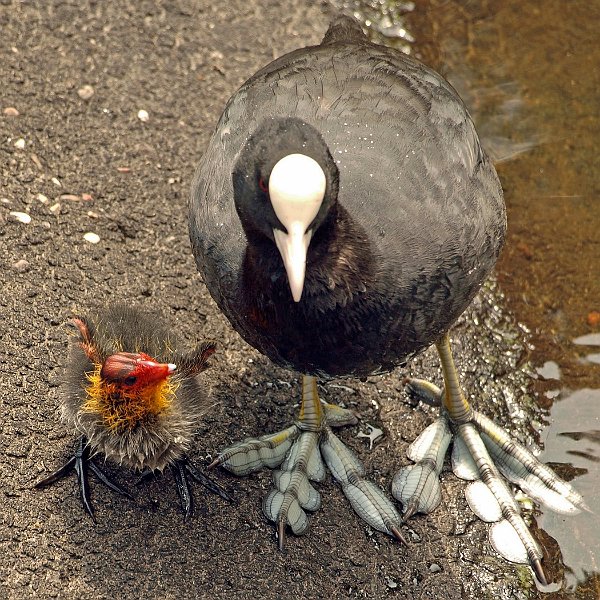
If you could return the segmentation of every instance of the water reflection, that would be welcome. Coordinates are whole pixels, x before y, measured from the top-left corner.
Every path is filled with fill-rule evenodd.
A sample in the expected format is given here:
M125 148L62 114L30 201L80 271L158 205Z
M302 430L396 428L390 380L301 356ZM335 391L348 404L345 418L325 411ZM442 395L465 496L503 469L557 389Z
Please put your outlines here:
M600 571L599 558L592 553L599 546L598 529L598 518L600 508L600 389L583 389L571 393L567 396L555 402L551 410L551 424L540 434L546 448L540 457L543 462L569 465L566 474L564 468L560 469L562 475L574 474L572 482L585 499L591 512L583 512L574 517L566 517L546 511L538 519L538 525L557 540L561 550L565 569L566 589L575 589L578 583L589 582L590 574Z

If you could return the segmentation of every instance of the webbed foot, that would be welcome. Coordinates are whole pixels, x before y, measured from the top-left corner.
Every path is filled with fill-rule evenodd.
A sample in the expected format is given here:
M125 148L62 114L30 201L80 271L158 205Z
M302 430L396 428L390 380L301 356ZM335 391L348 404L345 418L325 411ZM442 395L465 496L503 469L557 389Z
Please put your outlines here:
M460 390L447 336L437 344L444 372L445 390L423 380L411 379L406 381L409 394L429 404L443 405L443 414L420 435L409 448L408 457L416 463L400 470L393 479L392 493L404 506L404 520L418 512L429 513L439 505L441 496L438 478L449 443L453 439L452 468L457 477L472 481L466 491L466 498L473 512L484 521L493 523L489 534L492 545L507 560L530 565L541 584L548 584L547 579L541 564L542 552L521 516L519 507L506 481L514 483L535 500L555 511L565 514L573 514L586 507L582 497L571 485L561 479L549 468L536 459L526 448L510 437L508 433L482 414L472 409Z
M283 550L285 543L285 529L287 524L297 536L308 530L309 520L307 513L319 510L322 498L311 482L323 481L326 475L325 463L355 510L371 527L405 541L400 532L401 518L393 504L379 488L364 478L365 472L363 465L356 456L332 431L331 427L357 423L355 413L330 404L322 404L318 396L315 377L303 376L302 404L298 421L283 431L258 438L251 438L235 444L222 452L210 467L219 465L237 475L245 475L265 467L273 469L273 488L263 502L263 513L276 524L279 548Z

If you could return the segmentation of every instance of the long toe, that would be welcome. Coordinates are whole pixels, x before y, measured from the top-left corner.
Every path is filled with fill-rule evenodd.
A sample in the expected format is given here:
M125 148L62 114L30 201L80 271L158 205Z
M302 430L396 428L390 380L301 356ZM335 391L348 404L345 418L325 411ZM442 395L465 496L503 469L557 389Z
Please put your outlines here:
M510 437L508 433L483 414L474 411L474 422L480 431L484 443L487 449L499 470L508 480L517 485L526 493L539 503L556 512L563 514L576 514L582 509L587 510L587 506L578 491L567 482L558 477L552 469L542 463L528 450L518 442Z
M402 519L392 503L380 488L365 478L365 470L363 465L357 457L330 429L326 428L323 433L321 444L321 451L327 465L335 479L341 486L344 493L359 516L376 530L386 533L405 543L407 543L400 531Z
M186 521L192 516L194 508L194 502L192 492L187 477L185 462L184 460L180 460L171 465L171 469L175 482L183 513L184 513L184 521Z
M294 442L280 468L273 472L273 479L274 487L263 502L263 512L267 518L277 523L279 543L280 548L283 549L285 525L289 525L295 535L301 535L308 529L309 521L306 511L317 511L321 504L320 494L309 481L323 481L326 471L318 448L319 432L303 431Z
M446 417L441 417L425 429L410 446L407 453L409 459L416 463L401 469L395 476L392 483L392 495L401 502L404 508L403 517L405 521L418 512L428 514L438 506L441 500L441 493L439 478L443 465L445 455L452 436Z
M453 463L460 465L459 473L472 475L476 472L481 482L476 481L468 487L466 497L471 508L479 517L488 522L496 521L490 530L490 540L493 546L503 557L512 562L529 563L540 582L545 584L547 580L541 565L543 555L540 546L533 537L520 513L520 509L509 488L492 459L474 423L466 423L456 427L456 436L460 439L455 441L455 455ZM469 452L464 454L464 447Z
M66 476L72 472L75 468L76 457L72 456L63 466L50 475L40 480L34 484L35 489L40 489L48 486L52 484Z
M186 458L185 463L185 469L190 476L196 481L212 492L231 502L235 501L228 491L203 473L190 462Z
M274 468L281 464L294 441L301 432L297 425L293 425L280 432L263 436L258 438L249 438L233 445L221 452L217 458L212 462L209 468L221 466L236 475L243 476L265 467Z
M87 465L89 469L105 486L114 491L130 499L133 499L133 496L126 490L110 479L95 463L88 459Z

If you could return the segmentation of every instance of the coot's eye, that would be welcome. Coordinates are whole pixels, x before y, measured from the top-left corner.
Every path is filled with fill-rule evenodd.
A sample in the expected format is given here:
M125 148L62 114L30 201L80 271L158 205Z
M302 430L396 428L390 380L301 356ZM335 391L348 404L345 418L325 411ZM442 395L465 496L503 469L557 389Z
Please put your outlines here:
M137 377L135 376L129 376L123 380L124 385L130 386L134 385L137 380Z
M259 187L264 193L268 193L268 188L266 183L263 177L259 177L258 183Z

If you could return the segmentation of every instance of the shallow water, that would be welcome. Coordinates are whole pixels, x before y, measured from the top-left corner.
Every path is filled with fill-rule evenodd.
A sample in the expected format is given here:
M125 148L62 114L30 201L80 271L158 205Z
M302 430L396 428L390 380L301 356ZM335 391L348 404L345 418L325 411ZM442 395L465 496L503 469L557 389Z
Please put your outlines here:
M546 564L554 581L563 587L546 598L600 598L600 535L597 528L600 503L600 345L590 344L586 335L593 334L600 338L600 169L600 49L597 34L600 12L600 2L547 0L542 3L532 0L386 2L342 2L369 26L374 37L411 53L444 74L459 91L475 120L486 149L495 157L505 193L509 224L508 240L496 273L512 311L531 331L527 357L538 377L532 380L532 394L547 415L547 424L538 428L543 460L557 463L557 469L565 478L572 478L593 512L572 518L543 513L537 519L547 553Z

